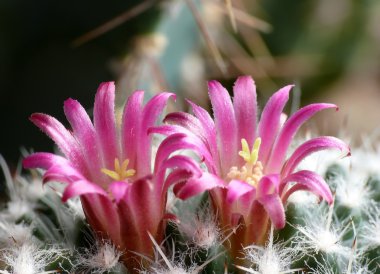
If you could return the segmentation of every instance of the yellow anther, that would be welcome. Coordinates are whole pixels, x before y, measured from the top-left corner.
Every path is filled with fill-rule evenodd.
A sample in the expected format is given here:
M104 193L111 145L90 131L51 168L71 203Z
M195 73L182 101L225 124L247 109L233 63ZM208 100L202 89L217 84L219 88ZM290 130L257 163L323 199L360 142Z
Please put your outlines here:
M105 168L102 168L101 171L102 172L113 179L117 181L120 181L124 180L129 177L133 176L136 172L134 169L127 169L129 163L129 159L124 160L121 165L120 167L120 164L119 159L115 158L114 165L114 170L110 170Z
M249 149L248 143L244 137L241 141L242 147L242 151L239 152L239 154L248 164L253 165L257 162L258 158L258 154L261 143L261 138L259 137L255 140L252 150Z
M244 137L241 141L242 147L242 151L239 151L239 155L243 158L246 163L239 169L235 166L231 167L230 171L227 175L228 178L242 180L251 185L256 187L263 174L263 168L262 164L258 159L258 155L261 143L261 139L259 136L255 141L252 150L249 149L248 143Z

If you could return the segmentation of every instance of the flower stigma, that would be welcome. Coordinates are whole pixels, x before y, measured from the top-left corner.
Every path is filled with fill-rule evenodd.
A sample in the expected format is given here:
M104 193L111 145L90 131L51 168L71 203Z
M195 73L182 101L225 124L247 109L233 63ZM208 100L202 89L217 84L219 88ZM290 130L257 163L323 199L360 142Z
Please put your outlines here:
M100 169L102 170L100 171L113 179L117 181L122 181L128 178L129 177L133 176L136 172L134 169L127 169L129 163L129 159L124 160L121 165L120 167L120 164L119 159L115 158L114 165L114 170L110 170L105 168Z
M249 149L248 143L246 139L241 139L242 149L238 154L245 160L245 165L240 168L240 170L235 166L232 167L227 175L229 179L235 179L244 181L249 184L256 187L259 181L263 175L263 168L262 164L258 159L258 155L261 143L261 139L259 136L255 141L252 150Z

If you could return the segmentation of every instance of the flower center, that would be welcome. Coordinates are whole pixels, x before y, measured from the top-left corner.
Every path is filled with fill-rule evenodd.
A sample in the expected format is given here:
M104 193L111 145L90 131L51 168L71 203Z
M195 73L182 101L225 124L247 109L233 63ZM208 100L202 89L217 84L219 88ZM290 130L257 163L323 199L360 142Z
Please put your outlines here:
M115 158L114 165L114 170L110 170L105 168L100 169L102 170L100 171L113 179L117 181L122 181L129 177L133 176L136 172L134 169L127 169L129 163L129 159L124 160L121 165L120 167L120 164L119 159Z
M259 136L255 141L252 150L250 150L248 143L244 137L241 141L242 146L242 150L238 154L244 159L245 165L239 169L235 166L232 167L227 175L229 179L235 179L244 181L251 185L256 187L259 181L263 175L263 168L262 164L258 159L258 154L261 143L261 139Z

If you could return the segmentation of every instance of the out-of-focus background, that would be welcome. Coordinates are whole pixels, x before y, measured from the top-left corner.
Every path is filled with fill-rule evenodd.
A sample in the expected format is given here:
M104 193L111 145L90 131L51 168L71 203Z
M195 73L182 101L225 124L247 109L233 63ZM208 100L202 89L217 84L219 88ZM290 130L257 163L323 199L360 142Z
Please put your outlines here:
M209 107L207 96L206 79L218 79L230 88L237 76L244 74L253 75L258 87L260 106L276 90L286 84L293 83L297 84L292 100L293 107L314 101L334 102L341 107L338 113L329 112L325 115L318 115L316 122L322 132L328 134L344 130L352 136L353 141L359 141L362 135L374 132L380 125L380 0L267 0L263 1L243 0L156 0L72 1L52 1L0 0L0 152L13 167L19 160L21 147L38 151L52 150L52 142L27 119L32 112L45 112L65 121L62 107L64 99L71 97L77 99L91 112L95 90L101 81L116 80L118 91L118 106L122 106L127 95L137 88L144 88L150 95L167 89L180 95L175 107L186 109L182 99L186 97L205 107Z

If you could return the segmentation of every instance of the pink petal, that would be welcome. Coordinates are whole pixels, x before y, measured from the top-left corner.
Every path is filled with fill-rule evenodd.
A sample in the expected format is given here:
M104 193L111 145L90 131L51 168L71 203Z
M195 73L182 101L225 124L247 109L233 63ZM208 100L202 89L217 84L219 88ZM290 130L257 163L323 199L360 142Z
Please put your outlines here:
M256 188L250 190L252 190L253 191L249 191L240 196L238 200L233 204L232 205L234 209L237 213L239 213L244 216L245 220L247 219L245 218L251 214L252 214L253 206L257 201L256 198Z
M208 139L207 138L204 133L203 128L199 120L192 115L187 113L181 112L173 112L175 113L170 113L165 117L164 122L176 125L183 127L193 133L199 135L204 141Z
M129 188L124 199L122 199L118 205L121 219L121 234L126 245L125 249L145 254L152 254L152 243L148 236L148 232L160 242L163 234L163 230L164 226L160 225L165 213L165 201L156 196L153 182L151 177L145 177L132 183Z
M154 173L159 171L161 169L161 165L167 160L172 153L178 150L187 149L192 149L202 157L203 155L206 165L212 167L212 162L213 160L207 149L201 141L197 138L193 138L190 136L180 133L175 134L171 135L165 139L160 145L158 149L156 154L155 161Z
M164 120L165 123L170 123L172 124L168 127L173 126L171 135L172 134L177 131L178 132L183 132L184 134L194 136L195 138L199 138L208 148L208 136L205 132L203 126L197 118L187 113L181 112L174 112L176 113L171 113L166 116ZM177 130L181 128L183 129L181 130Z
M184 200L192 197L202 193L205 191L218 187L221 188L225 188L225 182L218 177L212 174L208 173L204 173L200 178L189 179L186 183L180 184L175 185L174 189L173 190L176 196Z
M93 179L97 178L102 175L100 171L101 167L96 139L96 135L94 127L90 119L85 110L77 100L69 99L64 102L64 108L65 114L72 127L75 138L77 139L81 147L85 157L87 165L87 167L91 174Z
M160 193L156 193L161 196L162 196L166 195L167 191L168 190L170 186L174 185L173 189L179 189L183 187L187 182L189 179L194 178L198 178L198 177L193 175L195 174L189 170L181 169L175 169L168 175L164 182L164 186Z
M51 167L47 170L43 176L43 183L50 181L64 182L69 183L85 179L85 178L79 171L74 168L69 164L63 164L59 165L55 165Z
M145 106L142 115L141 125L141 129L138 136L137 149L137 165L136 169L140 177L141 176L145 176L151 173L151 137L148 133L148 129L153 126L154 126L157 121L162 113L166 105L169 98L172 97L175 99L175 94L171 93L164 92L157 95L152 98Z
M217 174L216 169L219 163L219 157L215 158L211 153L209 144L208 140L204 140L195 134L198 132L194 133L186 128L176 125L161 125L161 126L149 128L148 131L149 134L155 133L160 134L167 136L172 135L182 136L183 141L182 148L178 147L177 149L194 149L200 157L206 159L206 165L210 172ZM174 152L172 145L168 144L169 150L170 151ZM162 159L158 160L160 161L156 160L156 163L161 163ZM165 141L166 144L170 141ZM162 148L159 150L161 151L164 149ZM157 170L157 167L154 169ZM187 136L187 138L184 137Z
M219 165L219 154L217 145L217 141L215 124L208 112L204 109L198 106L192 102L188 100L187 101L190 105L194 114L199 120L203 127L204 134L206 137L211 154L215 160L215 168L217 168L219 175L221 169Z
M98 237L102 238L111 239L114 244L122 249L124 243L121 241L120 224L121 221L118 215L117 207L116 207L114 202L107 196L100 194L90 194L92 193L80 196L81 200L82 206L86 216L86 219L90 225L92 230Z
M176 125L164 125L166 124L158 126L148 128L148 134L160 134L166 136L172 135L177 133L181 133L186 135L195 136L195 134L186 128Z
M38 113L34 113L30 118L31 121L51 138L70 161L85 173L87 172L83 155L80 148L78 143L69 131L57 120L53 117L44 114Z
M39 153L34 153L26 157L23 161L23 167L26 168L41 168L46 170L50 168L51 166L56 165L70 165L70 162L65 158L51 153L41 152L37 152Z
M119 181L115 181L110 184L108 188L109 192L111 193L113 198L115 199L116 203L119 203L121 199L123 199L124 198L131 183L132 182Z
M66 187L62 196L62 201L65 202L69 199L75 197L75 196L79 196L87 194L99 194L105 196L107 196L107 194L101 187L86 180L82 180L72 183L68 184L68 186Z
M263 206L268 214L273 224L276 229L280 229L284 228L285 224L285 214L283 205L281 200L278 194L274 194L270 195L267 195L263 197L260 198L259 201Z
M218 149L220 153L220 159L222 171L222 178L226 175L231 167L235 165L238 158L238 144L240 144L240 140L237 139L237 128L234 111L230 96L227 91L219 82L215 81L211 81L208 83L209 91L209 95L213 109L215 122L217 133L217 137Z
M77 177L72 177L66 174L53 172L54 171L48 172L48 171L43 175L42 180L43 178L42 183L45 184L53 181L63 183L72 183L79 180L79 178ZM83 179L82 177L81 179Z
M283 196L283 201L286 201L290 195L294 192L298 190L307 190L319 196L325 200L330 204L332 203L333 197L329 187L323 178L319 175L311 171L303 170L298 172L291 174L282 180L280 193L284 193L283 192L286 188L287 184L291 182L297 183L289 189Z
M277 174L270 174L272 175L267 175L261 178L261 179L258 184L257 189L257 197L259 197L259 198L264 196L279 193L280 179L279 175Z
M259 159L265 166L271 151L274 142L281 125L281 119L283 110L288 100L290 91L293 87L293 85L289 85L281 89L271 96L264 108L259 122L258 129L258 136L261 137L262 141L259 152Z
M237 128L238 136L238 140L246 139L250 147L253 145L256 135L257 111L256 88L255 84L253 80L250 76L242 76L237 79L234 86L234 95L233 102L236 119Z
M250 192L255 192L255 187L254 187L243 181L237 180L231 180L228 185L228 188L227 195L226 199L228 203L232 203L239 199L242 196Z
M284 161L286 154L288 148L297 131L302 125L305 122L315 114L320 111L327 108L337 108L336 105L330 104L326 104L322 103L320 104L312 104L300 109L289 118L282 128L281 132L279 133L277 137L274 145L267 165L265 168L265 173L274 173L280 171Z
M144 92L142 91L135 91L128 99L123 112L122 125L121 132L121 136L123 159L129 159L129 168L135 168L138 156L136 147L139 140L140 125L141 123L143 106Z
M161 187L157 186L158 190L166 193L167 189L173 184L184 181L191 177L199 177L202 175L202 171L199 166L197 162L189 157L181 155L175 155L168 159L161 165L160 169L156 174L156 184L161 185ZM165 181L166 171L169 169L173 170L168 174Z
M111 171L114 167L114 160L119 157L118 153L116 128L114 108L115 92L115 86L113 82L105 82L100 85L97 92L95 97L94 110L94 125L97 135L97 140L99 145L101 149L104 168L111 169Z
M165 122L173 123L174 128L170 128L170 134L168 129L166 129L166 135L171 134L175 132L181 132L188 135L193 136L200 139L205 145L205 146L209 151L212 156L213 161L212 170L215 170L216 173L220 174L220 168L219 153L217 148L215 124L214 123L207 111L191 102L192 101L187 101L192 107L193 111L196 116L196 118L192 115L180 112L181 113L172 113L167 115L164 121ZM177 130L182 127L184 130ZM165 129L160 129L163 131Z
M312 153L327 149L331 149L335 148L340 150L345 153L345 156L350 154L350 149L346 143L339 139L334 137L326 136L322 136L306 141L296 149L287 161L283 167L281 173L283 178L287 176L287 175L291 174L301 161Z
M203 143L206 149L212 157L212 164L207 166L212 173L220 174L220 167L219 154L217 149L216 140L216 134L215 125L207 111L196 105L190 101L187 102L193 107L193 112L198 115L196 118L192 115L180 112L168 114L163 122L175 123L172 125L168 125L160 127L157 129L150 130L153 132L168 135L176 133L181 132L187 135L191 138L198 139Z

